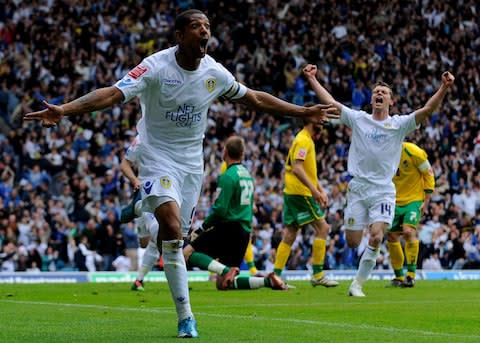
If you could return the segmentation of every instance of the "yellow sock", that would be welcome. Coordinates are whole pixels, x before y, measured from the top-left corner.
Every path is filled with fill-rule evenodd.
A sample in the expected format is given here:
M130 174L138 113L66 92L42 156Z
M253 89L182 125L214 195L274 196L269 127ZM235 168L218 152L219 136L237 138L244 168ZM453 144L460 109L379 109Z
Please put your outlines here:
M291 252L291 246L282 241L281 241L277 249L275 261L274 266L274 270L275 274L280 275L284 268L287 262L289 256Z
M255 265L254 258L253 248L251 240L250 239L246 249L244 257L244 259L247 264L248 265L250 274L253 275L257 274L257 269Z
M402 280L404 279L404 273L403 269L404 257L403 250L400 242L387 242L387 246L389 251L390 257L390 261L395 274L396 278Z
M419 250L419 240L415 240L412 242L406 242L405 247L405 252L407 264L407 275L413 278L415 278L416 274L416 268Z
M319 238L315 238L313 242L312 251L312 261L313 277L316 278L321 278L323 275L323 271L324 261L326 249L326 240Z

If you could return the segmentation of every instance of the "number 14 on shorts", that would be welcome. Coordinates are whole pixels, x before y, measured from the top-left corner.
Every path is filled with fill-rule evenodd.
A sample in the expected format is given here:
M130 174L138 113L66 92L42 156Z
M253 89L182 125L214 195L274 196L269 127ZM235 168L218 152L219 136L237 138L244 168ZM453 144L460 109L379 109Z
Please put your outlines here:
M387 203L381 203L381 214L386 214L391 215L392 208L391 204Z

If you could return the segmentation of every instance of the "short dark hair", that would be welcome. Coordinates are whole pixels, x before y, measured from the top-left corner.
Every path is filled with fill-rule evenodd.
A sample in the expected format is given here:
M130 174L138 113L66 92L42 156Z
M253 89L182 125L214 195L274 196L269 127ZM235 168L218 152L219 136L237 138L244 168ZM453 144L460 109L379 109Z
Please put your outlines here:
M225 148L229 157L235 160L242 160L245 150L245 145L244 140L242 137L238 136L232 136L227 139L227 140L225 144Z
M188 24L190 23L192 15L197 14L205 15L202 11L195 9L189 9L179 14L176 18L174 27L176 31L183 31Z
M387 83L383 81L377 81L375 84L374 88L378 87L376 86L380 86L387 87L389 89L391 97L392 95L393 97L393 91L391 86Z
M297 117L297 125L300 126L305 126L311 122L309 118L301 117ZM310 107L315 106L315 103L312 101L306 101L303 106L306 107Z

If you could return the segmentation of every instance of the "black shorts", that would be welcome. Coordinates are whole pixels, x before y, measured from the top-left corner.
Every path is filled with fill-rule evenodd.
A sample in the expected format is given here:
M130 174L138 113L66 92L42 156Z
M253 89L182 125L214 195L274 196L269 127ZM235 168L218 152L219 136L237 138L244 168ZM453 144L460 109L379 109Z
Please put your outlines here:
M243 260L244 256L250 237L250 233L244 230L240 223L236 222L226 222L218 225L200 234L194 241L190 243L197 253L198 252L205 254L215 259L229 267L239 267Z

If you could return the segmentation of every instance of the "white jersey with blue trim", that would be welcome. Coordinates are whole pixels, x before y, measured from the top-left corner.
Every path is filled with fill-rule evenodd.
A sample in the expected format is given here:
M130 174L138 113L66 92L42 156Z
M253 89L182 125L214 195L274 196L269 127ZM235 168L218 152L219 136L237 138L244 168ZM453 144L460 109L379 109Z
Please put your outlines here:
M400 158L403 141L406 135L416 129L415 112L408 115L398 115L388 116L385 120L379 121L373 119L372 115L364 111L359 111L343 106L340 119L342 123L352 129L351 143L348 155L348 172L354 177L374 184L383 185L388 185L392 184L392 179L397 169Z
M247 88L236 81L234 77L230 72L208 55L201 59L199 67L193 71L185 70L178 65L175 55L178 47L176 46L156 53L146 58L114 85L125 95L125 103L135 96L139 97L142 113L142 117L137 126L137 130L141 138L141 158L149 164L150 173L154 175L155 163L161 163L193 173L203 173L203 160L202 145L207 122L207 115L209 107L215 99L222 96L228 99L239 99L246 94Z

